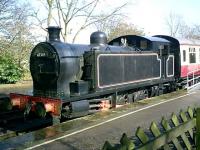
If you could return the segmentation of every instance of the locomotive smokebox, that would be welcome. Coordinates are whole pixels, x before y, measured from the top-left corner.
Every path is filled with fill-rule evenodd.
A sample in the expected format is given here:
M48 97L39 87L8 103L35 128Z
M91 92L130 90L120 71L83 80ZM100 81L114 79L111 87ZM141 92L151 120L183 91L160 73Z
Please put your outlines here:
M57 26L50 26L47 28L49 36L49 41L60 41L60 36L61 28Z
M100 31L96 31L98 32L93 32L90 37L90 44L93 45L101 45L102 46L107 44L107 37L105 33Z

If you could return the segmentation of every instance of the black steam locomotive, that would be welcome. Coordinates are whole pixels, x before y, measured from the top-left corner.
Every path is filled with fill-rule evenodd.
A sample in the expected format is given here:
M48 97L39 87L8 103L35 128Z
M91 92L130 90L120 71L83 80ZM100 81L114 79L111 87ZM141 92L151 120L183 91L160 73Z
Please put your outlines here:
M164 36L160 35L152 37L146 37L133 35L121 36L107 43L107 38L104 32L93 32L90 38L90 45L81 45L64 43L60 41L60 28L56 27L48 27L49 41L37 44L32 51L30 59L30 69L33 80L33 96L10 93L12 104L16 104L21 109L39 112L38 115L45 116L47 112L54 116L70 118L71 117L77 117L85 115L92 111L98 110L104 107L114 107L119 103L130 103L137 100L175 90L180 74L180 50L178 40L168 36Z

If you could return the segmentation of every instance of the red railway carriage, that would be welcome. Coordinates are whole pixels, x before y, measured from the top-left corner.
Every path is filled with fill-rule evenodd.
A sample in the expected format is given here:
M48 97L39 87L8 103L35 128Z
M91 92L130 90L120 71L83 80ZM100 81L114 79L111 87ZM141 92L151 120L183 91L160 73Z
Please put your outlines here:
M195 75L200 75L200 40L194 40L182 39L178 39L180 44L181 63L181 77L183 78L187 78L187 75L193 72L195 72Z

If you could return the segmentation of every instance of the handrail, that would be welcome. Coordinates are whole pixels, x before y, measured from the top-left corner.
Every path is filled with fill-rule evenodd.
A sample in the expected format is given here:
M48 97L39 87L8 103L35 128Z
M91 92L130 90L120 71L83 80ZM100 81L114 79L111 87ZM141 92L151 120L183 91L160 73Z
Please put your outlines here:
M197 74L200 74L200 69L196 69L196 70L191 71L187 73L187 90L188 90L196 86L198 82L198 79L200 79L200 75Z

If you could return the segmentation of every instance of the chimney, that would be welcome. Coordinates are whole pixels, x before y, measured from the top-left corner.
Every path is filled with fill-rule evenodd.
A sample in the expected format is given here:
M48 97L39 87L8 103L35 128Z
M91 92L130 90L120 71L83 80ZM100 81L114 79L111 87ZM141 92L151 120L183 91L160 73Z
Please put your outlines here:
M60 41L60 34L61 28L58 26L50 26L47 28L49 36L49 41Z

